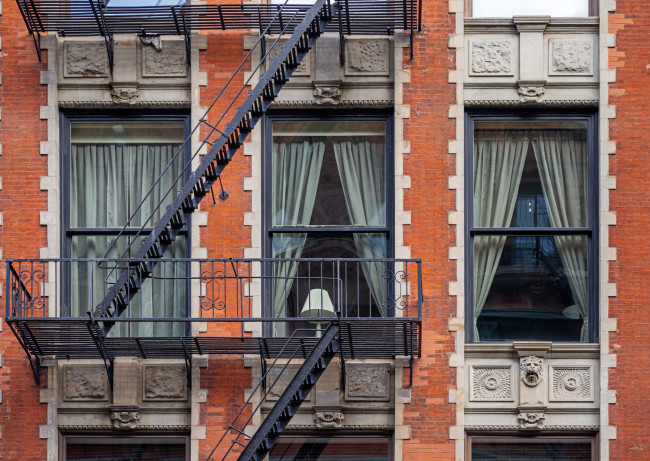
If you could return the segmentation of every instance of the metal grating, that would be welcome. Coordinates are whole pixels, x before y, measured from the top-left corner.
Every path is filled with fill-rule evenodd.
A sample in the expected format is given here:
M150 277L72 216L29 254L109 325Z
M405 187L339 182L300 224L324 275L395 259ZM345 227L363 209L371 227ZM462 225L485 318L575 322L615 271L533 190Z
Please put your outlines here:
M294 24L298 25L311 5L285 5L282 10L285 22L273 23L273 19L282 5L265 5L243 4L129 7L107 7L97 0L17 0L30 33L41 34L51 32L64 36L103 36L120 33L172 35L185 35L190 31L253 29L263 30L270 25L270 34L278 34L289 18L295 17ZM340 14L326 30L350 35L359 34L391 34L397 30L412 30L418 28L419 0L339 0Z
M189 355L222 354L261 354L267 358L281 356L287 341L286 337L201 337L169 337L163 338L143 337L103 338L103 345L109 357L170 358L184 358ZM29 354L34 357L44 357L51 356L64 359L103 359L102 355L91 333L91 321L83 319L34 318L30 319L8 319L9 326L18 334ZM350 359L365 358L390 359L400 355L420 356L420 323L411 319L405 320L393 319L384 321L340 321L340 328L343 356ZM311 352L319 338L311 337L306 338L294 337L289 342L288 351L302 346L307 354Z

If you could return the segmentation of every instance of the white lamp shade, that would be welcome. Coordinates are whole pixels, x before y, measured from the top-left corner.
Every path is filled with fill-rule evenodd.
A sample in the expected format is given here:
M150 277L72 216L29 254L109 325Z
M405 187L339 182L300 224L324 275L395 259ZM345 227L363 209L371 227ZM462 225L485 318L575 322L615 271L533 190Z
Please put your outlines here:
M329 294L325 289L312 289L309 293L300 313L300 317L313 317L317 318L335 317L335 312L333 304Z

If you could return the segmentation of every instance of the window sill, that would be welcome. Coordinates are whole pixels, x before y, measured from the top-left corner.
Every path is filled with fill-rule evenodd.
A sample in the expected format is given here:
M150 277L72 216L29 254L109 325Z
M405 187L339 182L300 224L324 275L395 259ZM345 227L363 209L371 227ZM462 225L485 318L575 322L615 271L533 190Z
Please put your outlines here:
M573 30L577 29L583 32L592 32L597 33L599 25L599 17L571 17L567 18L543 16L517 16L517 21L524 19L534 19L547 21L546 32L562 32L567 29ZM476 18L466 17L464 20L464 29L466 34L489 33L514 33L517 31L516 22L513 17L507 18Z
M556 343L534 342L497 343L483 343L465 344L464 348L465 358L518 358L522 352L527 351L534 350L538 351L547 358L561 359L562 358L580 358L591 359L598 358L600 354L600 345L596 343ZM532 352L528 355L534 355Z

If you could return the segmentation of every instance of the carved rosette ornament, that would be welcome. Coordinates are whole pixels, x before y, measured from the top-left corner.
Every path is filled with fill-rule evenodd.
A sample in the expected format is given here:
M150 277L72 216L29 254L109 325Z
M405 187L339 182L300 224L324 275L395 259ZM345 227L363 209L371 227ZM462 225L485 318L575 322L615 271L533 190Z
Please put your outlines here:
M316 424L319 429L339 429L343 427L343 423L344 417L343 413L339 411L315 411L313 418Z
M585 367L560 367L556 366L551 368L550 372L552 381L551 392L551 400L560 401L593 401L593 392L591 380L591 368L587 366Z
M135 429L140 418L139 407L138 405L110 405L111 413L111 420L115 429L122 430L131 430Z
M112 99L115 104L125 104L132 105L137 103L139 96L139 91L136 87L128 86L127 87L113 86L111 90L111 95Z
M530 356L521 360L520 368L521 374L521 379L524 384L529 387L536 387L543 379L543 359L538 357Z
M472 389L471 400L478 401L492 401L513 400L511 380L511 367L472 367Z
M520 423L520 429L542 429L544 426L544 421L546 417L543 412L523 412L518 414L518 419Z

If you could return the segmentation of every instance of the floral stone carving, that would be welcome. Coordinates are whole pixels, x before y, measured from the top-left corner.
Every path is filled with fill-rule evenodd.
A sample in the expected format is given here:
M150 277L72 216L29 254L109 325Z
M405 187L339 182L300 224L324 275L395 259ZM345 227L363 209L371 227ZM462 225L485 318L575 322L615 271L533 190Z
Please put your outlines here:
M316 424L319 429L339 429L343 427L343 423L344 417L343 413L339 411L315 411L313 418Z
M550 373L552 382L550 400L561 401L593 401L594 399L591 378L591 367L587 366L583 367L561 367L553 366Z
M542 86L522 86L518 89L518 93L522 102L542 102L543 95L545 94L545 88Z
M82 366L80 367L66 366L63 373L63 385L64 391L63 396L64 400L106 400L107 395L105 370L100 366Z
M93 43L67 42L65 45L65 54L64 75L67 77L103 77L107 75L107 67L106 69L107 55L106 48L104 43Z
M496 40L492 41L473 41L471 48L471 72L474 74L504 74L508 75L512 74L512 42L508 40Z
M346 75L365 75L369 74L386 75L390 74L390 54L389 41L384 39L376 40L352 40L346 41L346 50L345 71Z
M511 367L472 367L472 373L471 400L478 401L508 401L513 400Z
M551 72L556 73L583 74L593 74L593 42L585 40L561 40L557 39L551 41Z
M139 407L138 405L110 405L111 413L111 420L115 429L122 430L130 430L135 429L140 418Z
M187 395L185 366L149 366L145 368L144 377L144 397L148 400L187 400Z
M536 387L543 379L543 359L534 356L530 356L522 359L520 363L521 379L524 384L529 387Z
M375 400L386 401L390 400L390 385L389 378L390 369L388 364L349 364L347 367L346 379L346 400Z

